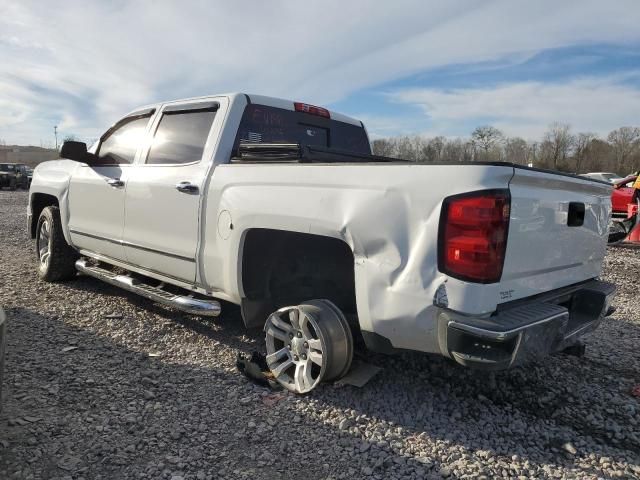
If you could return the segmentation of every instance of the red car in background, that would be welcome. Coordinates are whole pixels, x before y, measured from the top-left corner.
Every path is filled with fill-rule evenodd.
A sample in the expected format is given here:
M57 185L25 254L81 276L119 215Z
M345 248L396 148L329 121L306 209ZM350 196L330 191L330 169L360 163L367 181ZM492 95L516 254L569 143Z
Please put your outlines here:
M615 217L627 217L628 211L628 204L633 203L637 200L636 190L632 187L637 178L637 176L629 176L614 183L614 189L611 196L613 215Z

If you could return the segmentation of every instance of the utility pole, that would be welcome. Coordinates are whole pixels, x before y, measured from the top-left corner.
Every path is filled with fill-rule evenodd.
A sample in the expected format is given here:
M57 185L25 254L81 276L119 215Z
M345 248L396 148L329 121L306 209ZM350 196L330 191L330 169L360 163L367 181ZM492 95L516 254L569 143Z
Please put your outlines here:
M55 142L55 146L56 150L58 149L58 145L57 130L57 125L55 125L54 128Z
M537 162L536 161L536 156L537 142L533 142L531 146L532 146L532 160L528 166L530 167L534 167Z

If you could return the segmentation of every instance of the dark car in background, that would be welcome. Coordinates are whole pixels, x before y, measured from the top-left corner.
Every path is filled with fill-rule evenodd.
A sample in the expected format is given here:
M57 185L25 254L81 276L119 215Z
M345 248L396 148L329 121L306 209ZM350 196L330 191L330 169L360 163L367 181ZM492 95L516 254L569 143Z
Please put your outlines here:
M17 187L27 190L30 185L30 181L29 170L27 166L23 164L15 164L16 174L16 183Z
M28 183L29 187L30 187L32 180L33 172L33 168L27 166L26 169L28 179Z
M28 189L30 185L31 176L30 176L28 167L24 164L10 163L0 163L0 188L7 188L14 190L17 188Z
M615 173L611 172L593 172L591 173L580 174L579 176L590 178L611 183L612 184L624 178Z
M9 163L0 163L0 188L8 188L11 190L15 190L17 187L17 181L16 168L15 164Z

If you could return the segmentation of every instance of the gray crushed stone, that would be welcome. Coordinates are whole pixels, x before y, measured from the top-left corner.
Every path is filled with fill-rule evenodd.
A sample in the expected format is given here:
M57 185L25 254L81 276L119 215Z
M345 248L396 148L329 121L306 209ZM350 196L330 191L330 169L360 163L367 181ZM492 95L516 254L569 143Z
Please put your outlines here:
M617 312L589 339L585 358L556 355L542 363L496 374L467 371L444 360L410 353L395 357L369 356L368 361L385 369L363 388L327 385L306 396L268 392L247 382L234 369L235 354L261 348L261 334L244 331L237 308L224 303L221 319L205 320L166 309L84 276L64 284L47 284L36 279L34 249L25 229L26 192L0 191L0 303L8 313L9 329L4 407L0 416L0 479L263 479L286 478L322 479L553 478L640 478L640 399L631 396L631 388L640 382L640 309L639 299L640 249L609 249L604 278L618 284Z

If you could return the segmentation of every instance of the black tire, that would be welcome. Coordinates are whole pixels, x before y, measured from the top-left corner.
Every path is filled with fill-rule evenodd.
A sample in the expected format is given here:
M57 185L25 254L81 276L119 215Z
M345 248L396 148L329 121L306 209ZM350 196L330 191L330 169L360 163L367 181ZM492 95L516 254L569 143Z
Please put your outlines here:
M17 189L17 185L16 182L10 184L9 188L11 191L15 191Z
M59 210L58 207L50 206L43 209L39 217L36 232L36 252L39 264L38 269L38 276L42 279L48 282L53 282L67 280L74 278L77 272L75 267L75 263L79 256L77 252L66 242L62 229Z

